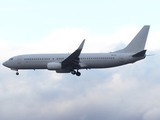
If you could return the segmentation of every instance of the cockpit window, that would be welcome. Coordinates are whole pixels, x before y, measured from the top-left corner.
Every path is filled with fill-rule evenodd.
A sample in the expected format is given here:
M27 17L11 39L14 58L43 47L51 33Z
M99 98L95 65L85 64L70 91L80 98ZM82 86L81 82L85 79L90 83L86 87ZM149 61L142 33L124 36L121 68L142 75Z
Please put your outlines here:
M13 60L13 58L10 58L9 61Z

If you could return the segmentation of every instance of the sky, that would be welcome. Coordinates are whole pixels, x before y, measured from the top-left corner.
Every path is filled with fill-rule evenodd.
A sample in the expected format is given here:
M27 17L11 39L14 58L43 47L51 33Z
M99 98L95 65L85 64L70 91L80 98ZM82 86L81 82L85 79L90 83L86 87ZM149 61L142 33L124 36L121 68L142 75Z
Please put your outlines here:
M58 120L116 120L160 120L160 73L159 75L160 67L160 46L159 42L160 38L160 27L159 6L160 2L157 0L148 1L144 0L139 1L139 0L130 1L124 0L83 0L79 1L71 0L44 0L13 0L8 0L4 1L0 1L0 76L0 120ZM68 74L58 74L54 71L42 70L19 70L20 75L16 76L14 71L11 70L2 66L3 62L11 57L23 54L46 53L72 53L79 46L83 39L86 39L82 53L92 52L97 53L101 52L105 53L121 49L126 46L144 25L150 25L150 29L146 45L147 55L151 55L153 56L148 56L144 59L133 64L129 64L124 66L106 69L99 69L83 70L79 71L83 74L79 77Z

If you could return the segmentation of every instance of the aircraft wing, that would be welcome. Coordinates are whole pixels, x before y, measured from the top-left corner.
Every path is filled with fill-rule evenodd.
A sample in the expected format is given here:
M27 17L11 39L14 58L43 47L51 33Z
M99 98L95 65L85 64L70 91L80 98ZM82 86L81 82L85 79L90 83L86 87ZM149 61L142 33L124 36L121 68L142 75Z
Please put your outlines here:
M79 63L79 56L82 50L85 40L85 38L80 45L77 50L76 50L69 56L63 61L62 62L62 68L65 69L69 68L70 69L79 69L81 67Z

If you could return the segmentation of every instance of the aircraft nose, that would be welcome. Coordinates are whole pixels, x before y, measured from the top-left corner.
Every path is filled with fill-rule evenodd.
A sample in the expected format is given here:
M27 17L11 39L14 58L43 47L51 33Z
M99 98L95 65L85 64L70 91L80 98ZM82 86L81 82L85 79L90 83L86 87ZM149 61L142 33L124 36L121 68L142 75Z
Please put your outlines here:
M3 64L3 66L7 67L7 63L6 60Z

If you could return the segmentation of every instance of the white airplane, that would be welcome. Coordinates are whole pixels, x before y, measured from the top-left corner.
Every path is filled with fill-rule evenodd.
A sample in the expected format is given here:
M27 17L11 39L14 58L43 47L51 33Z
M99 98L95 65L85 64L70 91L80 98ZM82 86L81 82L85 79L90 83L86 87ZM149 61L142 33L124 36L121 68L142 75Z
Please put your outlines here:
M21 55L13 57L3 63L3 65L13 70L17 71L15 75L19 75L19 74L18 70L23 69L34 69L32 70L39 69L43 69L54 70L58 73L71 73L74 75L80 76L82 74L78 71L81 69L86 69L107 68L114 67L131 63L133 63L146 57L145 52L146 54L146 50L144 50L144 49L150 26L149 25L145 25L133 39L125 48L114 52L106 53L81 53L85 40L81 43L77 50L76 50L71 54L35 54Z

